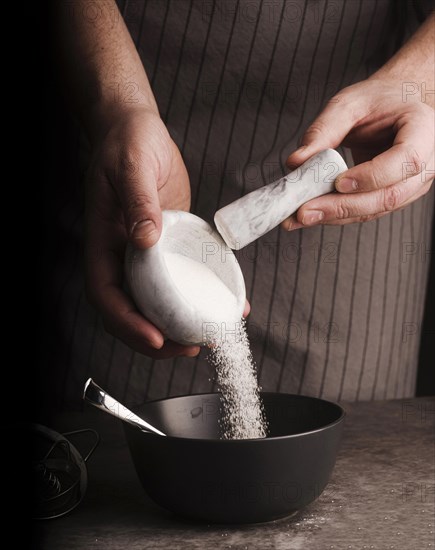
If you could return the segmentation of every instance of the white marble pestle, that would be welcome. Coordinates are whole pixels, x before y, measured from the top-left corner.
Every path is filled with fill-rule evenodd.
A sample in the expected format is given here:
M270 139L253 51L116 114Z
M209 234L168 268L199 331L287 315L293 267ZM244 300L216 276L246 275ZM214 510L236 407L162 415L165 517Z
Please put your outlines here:
M217 229L229 247L233 249L239 249L244 247L273 229L298 209L304 203L321 195L329 193L335 190L334 182L338 175L347 170L347 165L339 153L332 149L327 149L313 156L298 168L277 181L253 191L230 204L217 211L214 218Z

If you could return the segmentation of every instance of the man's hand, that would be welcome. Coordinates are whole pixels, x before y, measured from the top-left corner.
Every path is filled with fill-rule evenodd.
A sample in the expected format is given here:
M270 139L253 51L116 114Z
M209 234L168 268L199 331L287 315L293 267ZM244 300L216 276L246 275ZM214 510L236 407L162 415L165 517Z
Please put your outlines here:
M198 346L183 346L170 341L165 341L160 331L142 316L122 287L125 246L129 238L138 248L147 248L156 243L161 233L161 209L173 209L188 210L190 206L190 187L187 172L179 151L160 118L154 111L144 107L138 107L117 115L108 130L94 145L95 151L87 179L86 232L86 280L89 299L101 312L106 330L121 339L129 346L146 355L156 358L163 358L180 355L195 356L199 351Z
M344 224L367 221L380 217L389 212L403 208L429 191L434 175L434 131L435 125L434 110L419 100L419 96L402 99L402 88L376 79L370 79L344 89L330 101L324 110L308 129L302 141L303 145L288 158L287 163L290 168L295 168L323 149L336 147L342 144L350 148L356 165L339 176L335 182L337 193L321 196L306 203L292 216L283 222L283 227L289 230L319 224Z
M431 14L408 42L381 68L369 79L346 88L333 97L320 115L308 129L302 141L302 147L289 156L287 162L290 168L295 168L322 149L335 148L341 144L350 148L356 165L341 175L335 183L338 192L320 197L306 203L292 216L283 222L283 227L289 230L319 224L345 224L370 220L403 208L429 191L434 174L435 86L434 65L435 15ZM407 85L420 93L406 94Z
M68 94L93 146L93 158L87 177L86 226L86 285L89 298L102 315L105 328L135 350L155 358L165 358L179 355L196 356L199 352L199 346L185 346L164 340L162 333L142 316L122 287L124 256L127 241L131 240L136 247L146 248L155 244L160 237L162 220L161 209L189 210L190 204L190 187L187 172L179 151L160 118L154 95L135 46L114 0L93 0L92 10L98 17L89 16L89 0L74 0L74 2L53 2L53 12L56 22L56 45ZM244 315L250 311L247 303Z
M187 173L179 151L160 118L154 96L137 51L114 0L94 0L91 7L98 17L89 17L89 0L76 0L72 2L53 2L53 13L56 21L57 39L56 50L60 54L59 66L63 68L66 89L93 146L93 157L87 178L85 263L87 295L100 312L106 329L137 351L155 358L164 358L180 355L195 356L199 351L199 346L184 346L165 340L162 333L142 316L122 287L125 246L129 238L137 247L146 248L156 243L161 233L162 209L190 209L190 187Z

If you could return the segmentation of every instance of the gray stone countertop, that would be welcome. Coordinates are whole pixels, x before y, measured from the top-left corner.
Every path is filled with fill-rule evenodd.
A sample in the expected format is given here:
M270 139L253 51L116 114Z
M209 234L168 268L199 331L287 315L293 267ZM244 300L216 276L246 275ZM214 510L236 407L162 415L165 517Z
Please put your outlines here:
M88 406L84 413L71 413L60 416L51 428L62 431L84 428L95 428L101 436L101 442L88 463L89 482L86 496L78 507L67 516L54 520L37 522L35 536L43 550L116 549L142 550L149 549L211 549L362 550L418 550L435 548L435 475L434 442L435 397L375 402L343 403L347 414L342 444L331 480L324 492L315 502L291 517L264 524L229 526L190 522L176 517L155 505L143 492L132 465L120 422Z

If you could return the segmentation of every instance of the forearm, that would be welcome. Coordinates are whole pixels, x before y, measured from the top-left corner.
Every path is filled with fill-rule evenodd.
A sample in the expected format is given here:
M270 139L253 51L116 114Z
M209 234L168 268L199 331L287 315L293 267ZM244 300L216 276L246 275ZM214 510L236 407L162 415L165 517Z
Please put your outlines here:
M418 30L386 64L371 77L372 79L379 78L383 78L395 82L401 86L404 101L412 95L418 96L425 103L435 108L435 77L434 73L435 63L435 14L431 14Z
M59 66L62 67L63 77L75 109L78 115L92 140L106 131L112 118L126 109L136 106L143 106L157 113L157 106L143 66L126 26L114 0L75 0L71 2L55 0L53 4L55 35L59 53Z

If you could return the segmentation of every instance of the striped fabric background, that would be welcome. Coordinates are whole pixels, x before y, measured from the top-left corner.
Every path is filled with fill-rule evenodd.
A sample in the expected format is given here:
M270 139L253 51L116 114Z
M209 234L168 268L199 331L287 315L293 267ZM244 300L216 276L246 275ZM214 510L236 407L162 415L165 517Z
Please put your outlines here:
M119 6L148 73L162 117L184 157L192 184L192 211L210 222L217 208L285 173L284 161L327 100L345 85L364 79L380 66L418 25L430 2L393 2L389 0L225 1L199 0L120 0ZM252 311L249 320L249 333L262 387L266 390L308 394L335 400L364 400L411 396L415 388L420 333L428 273L433 203L433 192L399 212L369 223L340 227L319 227L287 233L277 229L237 253L245 278ZM49 230L46 242L47 285L45 290L46 320L43 328L44 376L54 381L56 407L79 407L82 384L89 375L115 396L131 405L151 398L214 390L213 375L203 351L198 359L182 358L157 362L138 354L104 332L100 318L87 302L83 290L81 247L83 203L82 180L89 153L83 134L67 118L55 120L52 148L57 154L47 166L46 211Z

